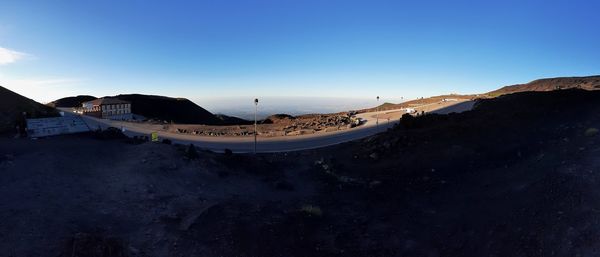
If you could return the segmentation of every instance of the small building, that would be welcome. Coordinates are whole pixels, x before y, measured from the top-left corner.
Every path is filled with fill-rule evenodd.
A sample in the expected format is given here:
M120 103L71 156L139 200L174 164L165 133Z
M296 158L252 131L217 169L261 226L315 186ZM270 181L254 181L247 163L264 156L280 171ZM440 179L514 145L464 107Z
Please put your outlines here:
M95 100L82 103L82 114L96 117L105 119L122 120L129 120L133 118L131 111L131 103L127 101L116 98L100 98Z

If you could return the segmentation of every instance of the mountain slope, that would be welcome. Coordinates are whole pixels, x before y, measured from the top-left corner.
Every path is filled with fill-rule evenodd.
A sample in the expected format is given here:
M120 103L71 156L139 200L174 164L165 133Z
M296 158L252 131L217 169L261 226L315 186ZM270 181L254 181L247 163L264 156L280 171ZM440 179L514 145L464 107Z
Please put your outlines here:
M91 101L97 99L96 97L88 95L78 95L80 96L68 97L62 98L49 103L48 105L52 107L81 107L83 102Z
M429 104L434 103L441 101L445 99L458 99L462 100L469 99L473 99L477 97L476 95L465 95L452 94L446 95L434 96L426 98L421 98L400 103L396 104L387 102L382 104L377 107L359 110L358 113L368 112L389 110L405 108L421 105Z
M251 121L247 120L232 116L230 116L222 114L216 114L215 116L220 120L220 124L223 125L248 125L253 124L253 121Z
M223 115L215 115L187 99L183 98L175 98L153 95L131 94L123 94L115 96L106 96L106 98L116 98L128 101L132 103L132 113L144 116L145 118L184 124L226 125L249 124L249 121L234 117ZM87 95L79 95L81 96L67 97L53 101L48 105L58 107L80 107L83 102L89 101L97 99L96 97Z
M535 91L550 91L558 89L563 89L578 88L588 90L596 90L600 89L600 76L588 76L586 77L563 77L540 79L524 84L518 84L514 85L506 86L494 91L488 93L486 94L493 97L501 95L514 93L518 92Z
M570 89L574 88L588 90L600 90L600 75L595 76L575 77L565 77L547 78L535 80L528 83L505 86L499 89L480 95L458 95L454 94L448 95L435 96L427 98L418 99L396 104L392 103L385 103L377 107L360 110L357 112L363 112L379 110L387 110L405 108L415 105L427 104L440 101L445 98L468 99L495 97L507 94L522 92L530 92L551 91L559 89Z
M51 117L60 115L55 109L36 102L0 86L0 133L14 130L17 121L23 122L21 113L26 112L28 117L34 118L41 117Z
M132 112L146 117L152 119L162 120L170 122L196 124L217 125L222 124L222 120L213 114L187 99L183 98L173 98L161 96L133 94L129 94L125 95L118 95L117 98L131 102L132 106Z

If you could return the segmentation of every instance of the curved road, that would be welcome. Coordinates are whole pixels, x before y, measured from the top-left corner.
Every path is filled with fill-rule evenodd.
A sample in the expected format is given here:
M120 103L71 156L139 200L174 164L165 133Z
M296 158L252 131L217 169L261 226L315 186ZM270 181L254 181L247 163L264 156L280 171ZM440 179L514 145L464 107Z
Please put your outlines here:
M257 152L265 153L270 152L284 152L318 148L355 140L367 137L382 132L391 127L396 123L404 112L403 110L390 110L386 111L366 113L356 115L366 120L366 123L358 127L347 130L331 132L324 132L307 135L270 137L258 137ZM175 143L186 144L193 144L200 148L222 153L226 148L239 153L254 151L254 139L252 136L248 137L212 137L183 134L179 134L156 130L148 126L141 126L136 123L100 119L88 116L81 116L91 129L101 127L103 130L109 127L124 128L126 136L149 136L153 132L157 132L160 139L168 139ZM429 113L438 113L443 114L451 112L459 112L470 110L473 105L473 101L466 101L462 102L448 102L432 104L415 108L420 111L422 110ZM375 124L377 114L379 114L379 125Z

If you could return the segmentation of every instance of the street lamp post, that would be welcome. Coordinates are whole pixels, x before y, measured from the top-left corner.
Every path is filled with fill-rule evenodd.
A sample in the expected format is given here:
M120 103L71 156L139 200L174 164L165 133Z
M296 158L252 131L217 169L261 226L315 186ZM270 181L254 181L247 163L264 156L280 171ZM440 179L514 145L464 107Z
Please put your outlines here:
M376 125L378 125L379 121L378 123L379 117L379 98L381 97L377 96L376 98L377 100L377 105L376 120Z
M257 112L258 98L254 99L255 109L254 130L254 154L256 154L257 150Z

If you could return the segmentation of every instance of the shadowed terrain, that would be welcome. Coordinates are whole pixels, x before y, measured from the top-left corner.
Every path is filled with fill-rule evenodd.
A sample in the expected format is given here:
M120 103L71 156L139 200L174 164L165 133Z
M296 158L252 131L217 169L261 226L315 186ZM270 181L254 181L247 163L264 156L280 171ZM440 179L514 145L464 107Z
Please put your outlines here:
M316 150L258 155L208 153L185 146L158 144L123 138L115 134L88 134L50 138L36 141L2 138L0 142L1 199L0 248L15 256L39 255L66 256L447 256L512 256L593 255L600 251L596 238L600 235L597 219L600 190L599 163L600 91L561 90L549 92L527 92L478 101L473 111L446 115L404 116L400 125L382 134L358 141Z

